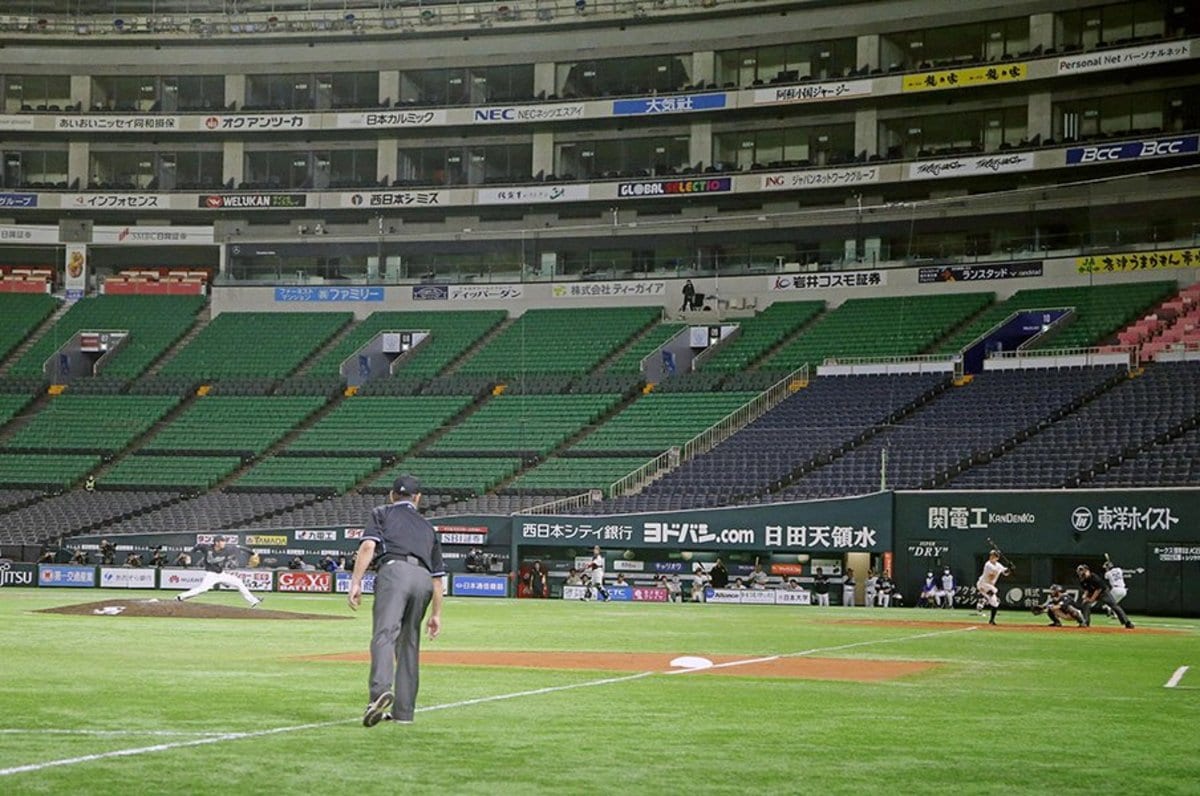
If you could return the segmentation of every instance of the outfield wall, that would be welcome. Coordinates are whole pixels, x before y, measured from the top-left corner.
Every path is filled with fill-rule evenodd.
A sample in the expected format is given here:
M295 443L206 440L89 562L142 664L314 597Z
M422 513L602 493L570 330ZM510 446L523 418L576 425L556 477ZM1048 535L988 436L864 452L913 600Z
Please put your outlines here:
M647 587L659 573L677 573L688 579L695 562L709 562L722 555L734 577L745 575L760 560L774 580L794 577L806 585L817 565L830 575L834 603L841 594L842 568L853 557L890 570L908 605L913 604L924 573L950 567L959 587L959 602L967 601L988 549L994 541L1015 564L1013 574L1001 581L1003 603L1014 608L1040 601L1050 583L1075 586L1075 565L1087 563L1099 572L1106 554L1132 575L1125 603L1132 611L1179 615L1200 615L1200 489L1159 489L1135 490L1068 490L887 492L857 497L704 510L597 516L577 515L437 518L449 572L464 573L466 552L477 546L489 560L492 575L507 576L536 558L548 565L552 579L558 579L596 544L607 553L610 578L623 571L634 587ZM342 555L356 548L363 529L340 526L332 528L293 528L218 532L232 542L257 550L267 566L283 567L292 556ZM217 534L163 534L113 536L119 556L162 544L170 559ZM497 597L500 590L485 578L476 582L464 581L461 593ZM96 552L100 535L70 539L71 548ZM31 585L11 582L17 573L9 569L2 585ZM861 564L858 573L858 599L863 598Z

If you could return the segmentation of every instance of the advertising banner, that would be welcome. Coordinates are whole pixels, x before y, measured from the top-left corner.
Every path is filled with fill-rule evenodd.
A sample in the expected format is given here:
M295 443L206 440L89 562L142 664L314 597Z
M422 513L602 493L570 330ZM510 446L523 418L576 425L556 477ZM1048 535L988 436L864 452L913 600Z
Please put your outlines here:
M1065 154L1066 165L1085 165L1126 160L1153 158L1194 154L1200 151L1200 135L1167 137L1116 143L1107 143L1068 148Z
M0 194L0 208L9 209L29 209L38 207L39 197L37 194L29 193L14 193L6 192Z
M449 203L449 193L433 189L411 190L362 192L346 192L338 194L338 206L345 208L394 208L432 206L441 206Z
M352 578L350 573L338 571L335 575L335 580L334 587L336 593L345 594L349 592L350 585ZM362 592L369 594L374 592L375 577L375 573L371 572L364 573L362 584Z
M317 128L316 115L308 113L288 113L242 113L227 115L211 115L204 118L202 130L210 131L271 132L304 130Z
M573 185L553 185L501 188L487 188L477 189L475 202L480 205L545 203L585 201L589 198L590 189L588 185L571 184Z
M277 578L277 591L286 592L325 593L330 591L332 587L333 577L332 573L321 571L304 571L288 570L279 572Z
M726 604L739 604L741 601L741 590L733 589L710 589L705 590L705 602L709 603Z
M1024 80L1027 76L1028 66L1024 61L991 66L966 67L961 69L939 70L903 76L902 92L911 92L956 89L1003 83L1010 83Z
M338 113L335 118L336 129L386 129L445 125L447 112L443 109L396 109L353 113Z
M593 298L607 296L661 296L666 294L666 282L662 280L639 280L635 281L619 281L555 284L552 289L552 295L556 298Z
M168 196L150 193L79 193L77 194L61 194L59 200L61 208L112 209L167 209Z
M754 104L770 104L815 102L864 96L872 93L872 80L851 80L783 86L767 88L758 88L754 90L753 99Z
M381 287L276 287L274 293L274 301L284 303L311 302L383 302L385 295L385 288Z
M170 567L163 567L159 573L159 588L165 590L178 590L182 591L192 589L202 584L205 570Z
M434 527L443 545L482 545L487 543L488 526L476 525L459 525L435 524Z
M831 553L884 551L891 548L891 497L887 492L845 499L772 504L745 508L716 509L624 515L603 518L579 516L514 516L514 534L520 543L548 546L588 546L592 545L693 550L754 550Z
M969 265L954 265L922 267L918 270L918 282L922 284L940 282L981 281L1020 278L1039 277L1043 276L1043 261L1021 261L1017 262L993 263Z
M508 578L503 576L455 573L452 575L451 592L452 596L489 597L507 597Z
M269 570L255 570L240 569L227 571L231 574L241 579L246 586L251 591L272 591L274 584L274 572Z
M881 286L887 284L887 272L878 270L870 271L839 271L808 273L793 275L778 275L770 277L770 290L775 291L804 291L828 289L857 289Z
M1034 167L1034 153L1014 153L1010 154L994 154L979 156L970 156L908 163L906 180L928 179L939 179L953 177L972 176L1029 171Z
M156 585L156 570L145 568L132 568L100 567L100 580L99 587L105 588L144 589L154 589Z
M583 103L564 103L560 104L517 106L502 106L475 108L472 112L472 120L474 124L496 124L559 121L584 118L585 107Z
M206 245L214 243L214 231L212 226L167 226L137 225L135 226L97 226L93 227L92 244L118 245Z
M65 282L65 297L68 302L75 301L83 298L86 293L87 285L87 244L66 244L64 248L66 277Z
M636 115L652 115L721 109L726 107L727 97L726 93L710 93L669 96L656 96L647 98L615 100L612 105L612 116Z
M1200 267L1200 248L1179 249L1093 255L1076 258L1076 269L1078 273L1115 272L1126 272Z
M297 541L337 541L338 537L337 531L332 529L326 529L322 530L295 530L294 536Z
M796 190L876 183L879 179L879 167L863 167L813 170L762 175L761 191Z
M1095 52L1060 56L1057 60L1057 71L1058 75L1084 73L1189 59L1191 57L1193 40L1176 42L1160 43Z
M669 594L666 589L654 587L632 587L631 592L631 597L634 602L660 602L664 603L669 602Z
M774 592L775 598L775 604L782 605L811 605L811 595L809 591L796 589L798 590L778 590Z
M307 207L307 195L302 193L280 193L276 194L254 193L228 193L226 194L204 194L197 197L197 205L200 209L221 210L299 208Z
M0 561L0 588L7 587L32 587L38 585L38 576L37 565L31 563L13 562L6 559Z
M38 584L43 587L59 587L90 588L96 586L96 568L91 566L84 566L53 564L38 564Z
M133 133L150 132L165 132L178 131L181 126L180 116L152 115L127 115L123 116L96 114L89 113L84 115L56 116L53 123L55 131L84 132L102 131L108 133L129 132Z
M718 178L697 178L618 183L617 196L621 198L645 198L699 194L723 193L732 191L732 178L728 177Z
M33 244L58 244L59 230L57 225L0 225L0 243Z
M638 572L644 571L645 566L645 562L637 560L627 560L618 558L611 562L611 568L615 571Z
M519 299L524 296L524 286L519 284L485 284L481 285L455 285L449 286L449 301L485 301L490 300L507 301Z

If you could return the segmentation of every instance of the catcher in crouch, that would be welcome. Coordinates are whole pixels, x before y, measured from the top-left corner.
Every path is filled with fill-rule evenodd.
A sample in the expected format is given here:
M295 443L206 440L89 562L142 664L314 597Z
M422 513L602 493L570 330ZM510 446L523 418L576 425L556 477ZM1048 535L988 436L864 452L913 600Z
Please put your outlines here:
M1053 584L1050 588L1050 594L1042 605L1034 606L1032 610L1035 615L1047 614L1051 626L1062 627L1061 619L1071 619L1077 622L1079 627L1085 627L1084 616L1068 594L1067 595L1059 584Z
M995 619L999 604L998 589L996 584L1000 576L1011 574L1011 570L1000 563L1001 554L998 549L992 549L976 584L977 589L983 601L990 609L989 625L996 625Z

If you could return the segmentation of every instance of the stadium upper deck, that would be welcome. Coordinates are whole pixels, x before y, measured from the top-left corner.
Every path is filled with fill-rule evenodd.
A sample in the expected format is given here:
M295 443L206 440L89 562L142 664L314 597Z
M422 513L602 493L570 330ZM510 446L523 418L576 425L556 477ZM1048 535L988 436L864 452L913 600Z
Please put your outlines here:
M776 270L790 263L826 264L990 257L1138 242L1187 241L1196 235L1194 164L1200 147L1199 7L1191 0L1086 3L1042 0L998 8L980 0L943 4L900 2L723 2L427 4L393 7L391 3L21 3L23 14L0 17L1 212L16 223L57 223L67 215L86 224L213 224L224 280L280 280L302 270L339 278L443 278L523 267L527 276L614 274L672 270ZM193 250L175 253L174 262L209 256ZM28 261L28 251L5 251L7 261Z

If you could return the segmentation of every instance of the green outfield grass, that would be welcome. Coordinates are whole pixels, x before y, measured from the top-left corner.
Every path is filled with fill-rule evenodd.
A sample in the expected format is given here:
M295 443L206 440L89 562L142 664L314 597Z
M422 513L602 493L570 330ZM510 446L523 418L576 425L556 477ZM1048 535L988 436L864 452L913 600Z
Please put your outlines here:
M0 605L0 793L173 794L290 793L586 794L931 793L1196 793L1200 786L1200 621L1135 617L1138 630L1106 633L1071 628L1047 633L1028 614L1002 613L1000 622L1029 629L986 629L971 612L754 606L710 606L448 599L443 636L423 649L639 652L746 658L808 652L800 657L937 662L931 670L884 682L868 683L767 677L425 665L416 723L362 728L366 663L304 660L304 656L366 651L370 630L369 610L346 621L213 620L47 615L33 609L104 599L149 597L143 593L4 589ZM341 596L270 595L264 608L350 615ZM242 605L236 594L212 594L200 601ZM1175 688L1163 687L1180 665L1192 667ZM1096 627L1117 625L1097 616Z

